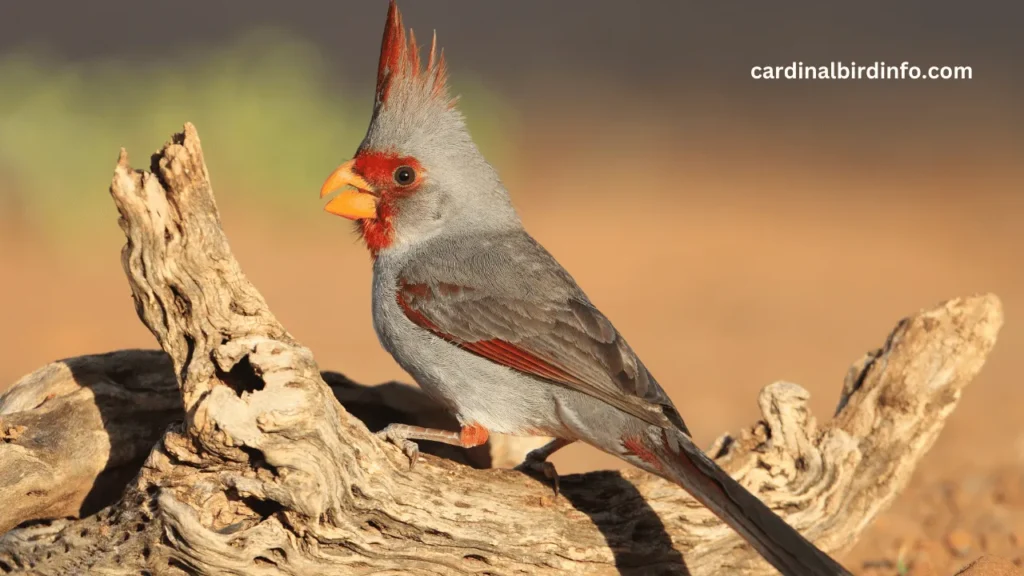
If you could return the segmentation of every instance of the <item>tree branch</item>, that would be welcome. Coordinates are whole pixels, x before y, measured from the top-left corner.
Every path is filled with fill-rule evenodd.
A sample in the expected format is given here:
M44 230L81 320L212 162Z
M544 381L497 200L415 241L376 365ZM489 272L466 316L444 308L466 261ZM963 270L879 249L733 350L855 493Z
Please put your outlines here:
M116 501L140 468L152 448L170 425L184 420L181 396L170 358L160 350L125 350L62 360L47 365L17 381L0 399L0 502L11 503L0 509L0 535L26 521L86 516ZM344 408L375 432L394 422L433 428L458 430L456 419L414 387L394 382L375 386L361 386L334 372L320 373ZM477 468L515 466L538 441L522 443L497 435L487 445L467 451L443 444L424 445L422 451Z
M427 455L413 470L397 450L380 442L334 398L310 352L287 333L240 270L222 231L198 137L192 125L153 158L152 173L132 171L123 152L110 188L128 241L121 255L139 315L169 358L181 392L184 421L165 432L118 503L82 520L38 524L14 531L0 540L0 568L33 566L38 573L63 574L79 570L107 573L294 574L400 573L405 574L769 574L772 570L734 534L678 487L639 471L594 473L563 478L559 498L543 483L511 470L479 470ZM710 451L727 470L827 552L843 551L898 494L993 347L1002 322L1001 304L994 295L952 300L901 321L882 347L856 363L845 382L835 418L819 428L807 407L808 392L783 381L767 386L758 398L764 419L738 436L720 438ZM43 420L47 404L9 403L8 396L47 377L23 380L0 404L3 426L26 426L15 439L0 445L0 491L5 473L29 456L69 475L67 457L119 436L81 442L58 456L42 456L17 443L31 431L30 418L52 431L55 420ZM117 387L129 401L132 384L157 365L131 366ZM80 411L73 421L95 431L95 416ZM62 507L52 515L64 515L81 504ZM83 478L100 473L93 468L79 472ZM160 402L145 410L161 413Z

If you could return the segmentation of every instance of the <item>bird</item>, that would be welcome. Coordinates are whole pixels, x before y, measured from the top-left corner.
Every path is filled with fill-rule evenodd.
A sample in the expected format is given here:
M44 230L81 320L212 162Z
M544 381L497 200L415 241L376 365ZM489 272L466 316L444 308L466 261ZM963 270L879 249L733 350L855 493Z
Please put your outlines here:
M395 0L390 0L380 53L372 115L366 134L353 157L331 172L320 190L321 199L339 191L324 205L326 212L352 220L372 259L372 320L379 342L424 391L457 417L461 430L435 430L393 423L376 434L403 449L414 465L420 440L469 447L485 444L491 433L554 438L527 455L520 468L558 479L548 457L573 442L582 441L682 487L738 533L779 572L787 576L848 575L848 571L795 530L721 468L694 443L679 411L621 334L552 255L526 231L497 172L476 147L448 85L448 68L435 31L424 66L413 31L407 33Z

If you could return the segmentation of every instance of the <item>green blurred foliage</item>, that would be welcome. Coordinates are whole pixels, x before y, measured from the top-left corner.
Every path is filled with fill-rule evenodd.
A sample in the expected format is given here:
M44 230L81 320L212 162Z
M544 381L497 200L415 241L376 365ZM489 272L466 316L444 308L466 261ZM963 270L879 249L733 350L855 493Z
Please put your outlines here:
M113 61L70 64L36 50L0 55L0 211L17 209L30 224L51 233L66 231L82 232L84 227L110 225L113 210L107 191L119 148L126 147L134 167L148 167L148 157L188 120L197 125L218 197L243 194L283 216L310 212L323 179L336 165L350 157L364 135L372 106L372 79L358 86L343 86L313 46L278 30L257 30L216 51L188 51L154 62L129 58ZM460 106L482 151L498 165L509 150L505 146L510 110L478 83L461 77L454 71L453 92L461 95ZM368 51L350 58L377 58Z

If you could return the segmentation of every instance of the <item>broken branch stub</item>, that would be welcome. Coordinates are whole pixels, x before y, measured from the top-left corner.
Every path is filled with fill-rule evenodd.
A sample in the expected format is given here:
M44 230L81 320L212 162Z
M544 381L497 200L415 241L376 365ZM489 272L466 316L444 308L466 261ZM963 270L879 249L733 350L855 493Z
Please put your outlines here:
M412 470L399 451L380 442L334 400L310 353L284 330L235 262L222 232L196 131L190 124L153 159L155 174L132 171L122 154L111 189L128 242L122 256L140 317L170 357L181 387L186 424L168 430L118 503L89 518L55 526L35 526L11 533L0 542L0 566L29 566L52 573L72 567L99 571L124 566L161 573L242 574L326 574L383 573L420 574L771 574L771 569L733 533L678 487L639 471L593 473L562 478L562 494L554 498L548 484L510 470L476 470L428 455ZM735 477L827 552L844 551L902 488L993 347L1002 321L1001 304L993 295L952 300L903 320L881 349L857 363L846 383L835 419L819 426L807 408L808 392L791 383L772 383L759 396L763 419L735 438L721 437L710 452Z

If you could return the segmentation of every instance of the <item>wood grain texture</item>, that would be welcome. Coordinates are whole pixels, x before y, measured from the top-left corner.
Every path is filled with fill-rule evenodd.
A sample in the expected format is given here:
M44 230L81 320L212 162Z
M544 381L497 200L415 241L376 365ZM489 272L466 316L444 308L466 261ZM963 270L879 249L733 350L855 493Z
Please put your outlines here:
M123 152L110 189L127 239L122 258L139 315L167 355L130 356L128 373L117 379L103 374L103 403L129 426L149 421L137 444L154 448L122 447L127 438L111 432L96 415L101 400L72 402L74 394L88 396L94 387L70 384L76 359L52 365L22 380L0 400L0 495L5 503L28 501L12 470L37 470L33 486L56 492L64 478L100 478L102 453L146 454L144 461L118 501L82 519L35 522L0 537L0 570L44 574L305 574L771 574L771 569L732 532L675 485L638 471L595 473L563 477L558 498L547 483L512 470L472 468L446 458L424 456L414 469L397 449L378 440L332 393L311 353L286 332L235 262L221 227L197 133L188 125L152 161L153 172L134 171ZM900 321L881 347L855 363L843 385L835 418L820 426L809 413L805 389L782 381L764 387L758 399L763 418L736 436L722 436L709 451L723 467L827 552L842 552L901 491L993 347L1003 319L1000 300L991 294L951 300ZM6 527L31 519L79 515L78 495L61 504L0 516ZM149 395L133 396L133 383L157 371L174 376L175 399L165 375L159 399L135 409ZM22 440L32 435L58 435L49 449ZM181 423L158 423L174 403ZM65 403L76 411L58 419L47 412ZM85 453L87 465L68 464Z

